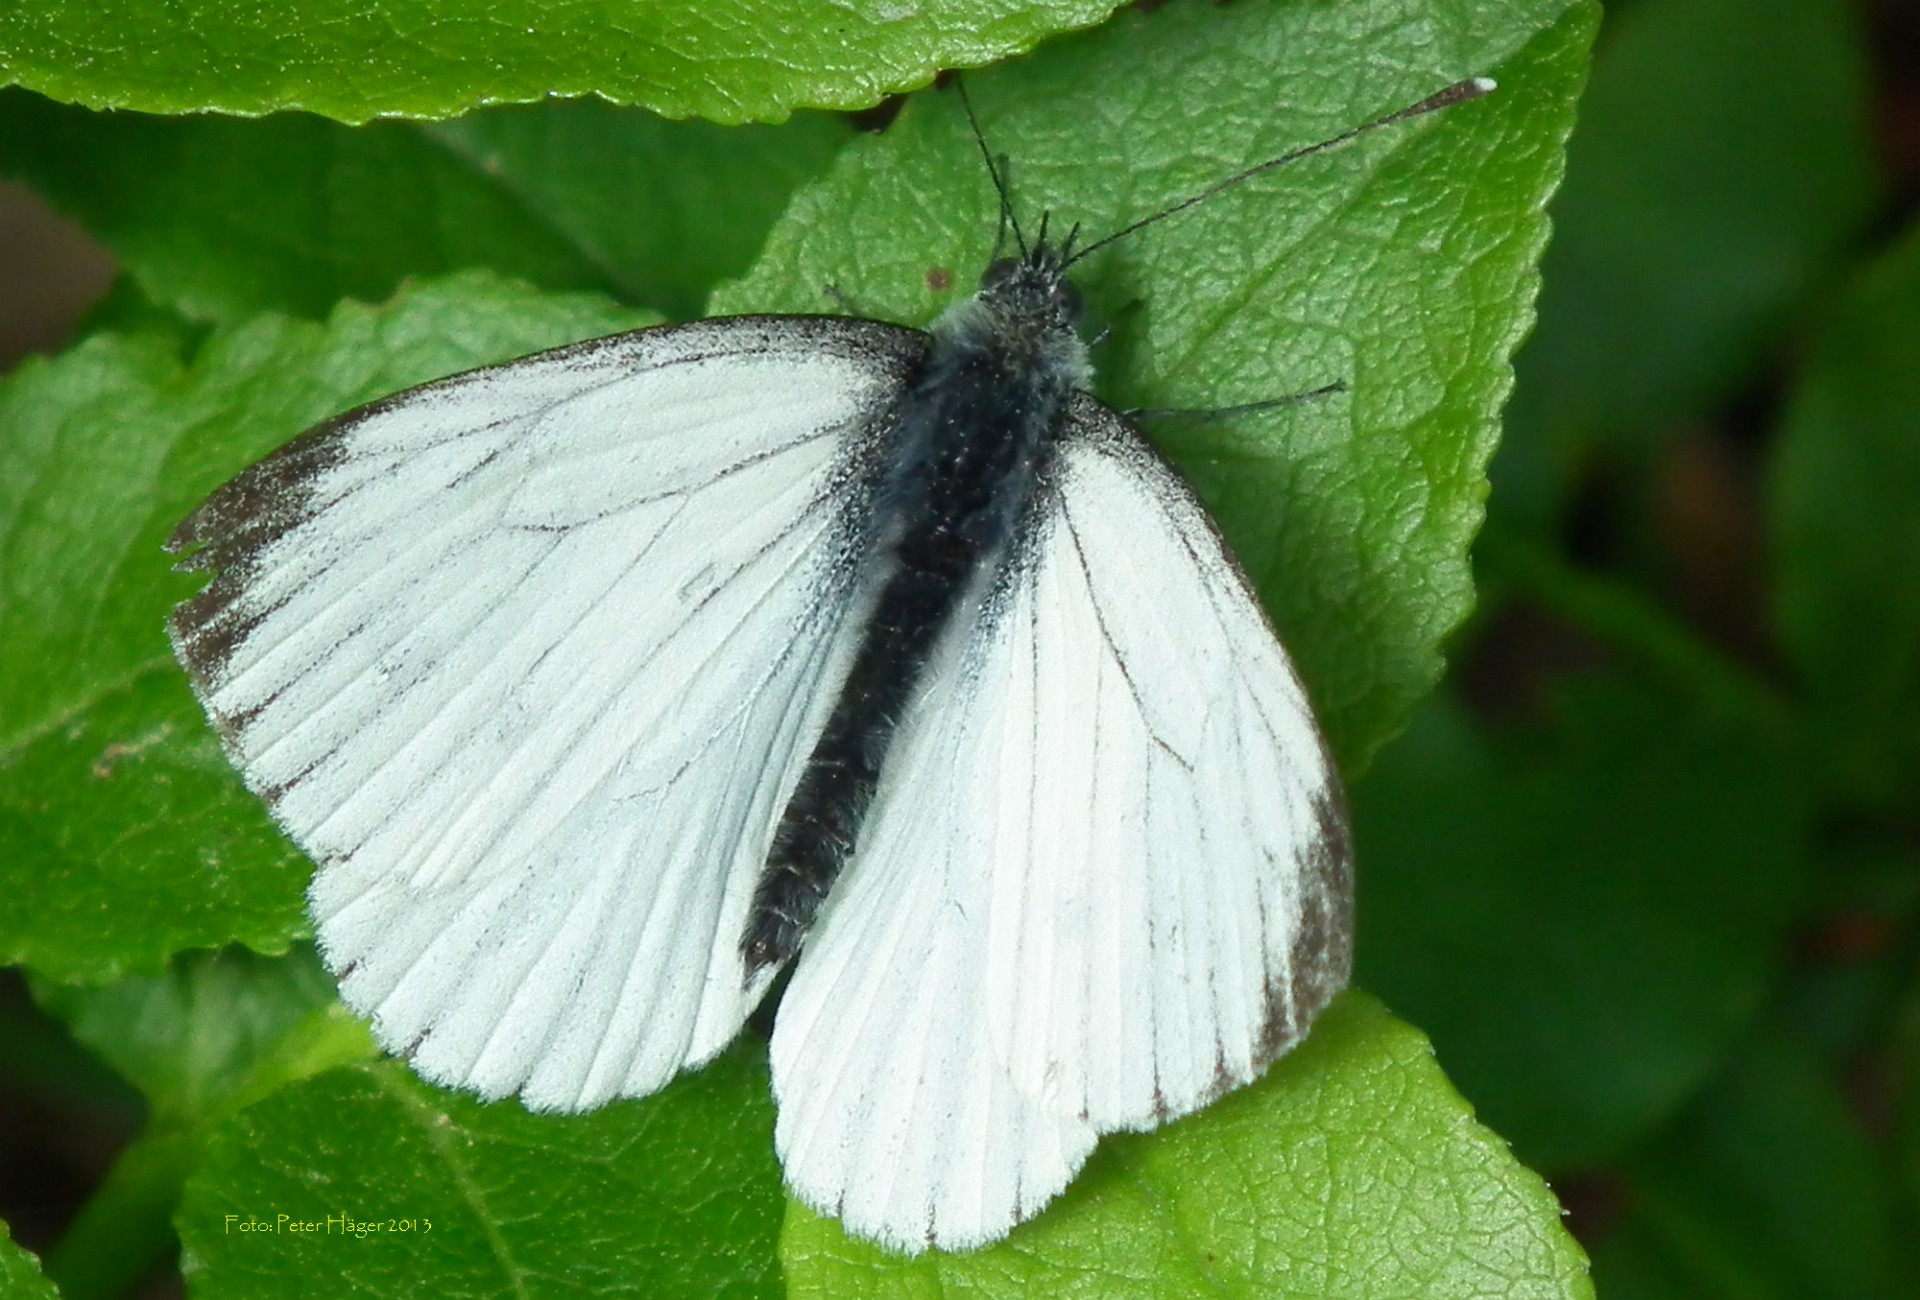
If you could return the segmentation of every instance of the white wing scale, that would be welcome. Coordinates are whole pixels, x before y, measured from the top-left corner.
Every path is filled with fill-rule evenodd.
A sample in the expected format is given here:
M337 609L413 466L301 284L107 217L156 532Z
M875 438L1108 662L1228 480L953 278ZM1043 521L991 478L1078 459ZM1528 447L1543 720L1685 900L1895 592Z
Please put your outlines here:
M1103 1132L1153 1127L1250 1080L1298 1037L1347 979L1352 898L1350 858L1336 777L1300 685L1268 622L1189 488L1109 409L1082 397L1077 402L1019 563L973 624L954 626L894 744L855 859L829 897L782 1001L772 1045L782 1165L803 1200L842 1217L849 1230L908 1250L994 1241L1060 1192Z
M775 823L850 654L859 597L852 589L850 491L925 337L868 322L772 318L642 331L447 380L346 416L299 440L218 492L174 537L220 576L174 616L174 642L237 765L319 867L309 896L323 950L349 1004L372 1018L378 1038L434 1080L561 1110L652 1091L730 1042L767 982L746 980L738 940Z

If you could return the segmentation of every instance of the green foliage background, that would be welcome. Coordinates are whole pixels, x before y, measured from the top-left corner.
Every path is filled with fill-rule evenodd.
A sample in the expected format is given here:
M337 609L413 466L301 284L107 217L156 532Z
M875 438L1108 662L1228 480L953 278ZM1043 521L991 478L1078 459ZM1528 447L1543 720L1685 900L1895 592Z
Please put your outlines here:
M0 170L32 186L113 252L122 277L67 349L0 377L0 947L32 993L0 1004L0 1089L70 1116L127 1115L133 1139L72 1221L0 1251L0 1295L111 1296L176 1265L195 1294L1373 1295L1896 1296L1910 1276L1920 1173L1913 952L1920 670L1920 244L1870 149L1868 42L1858 13L1825 0L1642 0L1598 20L1584 0L1177 1L1111 15L1111 3L525 3L484 10L432 0L244 6L19 0L1 14ZM195 583L168 571L158 540L210 487L312 422L412 383L584 336L723 310L831 310L831 284L872 315L919 325L965 291L993 244L993 202L951 92L916 92L878 134L834 114L1002 58L967 82L1023 205L1105 232L1237 169L1484 72L1499 94L1277 174L1112 249L1085 267L1105 395L1122 406L1213 407L1347 380L1351 393L1264 420L1153 429L1203 493L1288 639L1349 777L1361 865L1360 984L1260 1083L1163 1132L1110 1139L1058 1204L996 1249L905 1263L852 1240L781 1193L762 1048L752 1039L657 1097L561 1119L436 1091L375 1052L313 960L299 901L308 869L232 777L167 651L159 620ZM236 1229L280 1215L413 1224L392 1236Z

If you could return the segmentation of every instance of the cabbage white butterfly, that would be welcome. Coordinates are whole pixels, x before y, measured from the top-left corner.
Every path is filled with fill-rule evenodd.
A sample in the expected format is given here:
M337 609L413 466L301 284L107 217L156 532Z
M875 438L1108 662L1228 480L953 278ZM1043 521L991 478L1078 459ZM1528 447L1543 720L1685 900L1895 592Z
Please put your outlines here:
M1059 1194L1104 1132L1154 1127L1251 1080L1297 1040L1348 978L1352 868L1339 784L1304 693L1262 610L1192 492L1119 414L1094 399L1069 268L1093 250L1292 159L1493 89L1478 78L1328 141L1258 165L1091 245L1023 236L989 153L1017 254L989 266L979 292L923 332L858 318L746 316L635 331L452 377L375 402L312 429L216 491L168 540L213 580L172 615L172 642L235 765L317 867L308 899L325 959L382 1044L432 1081L564 1112L649 1093L721 1051L787 969L771 1046L779 1155L793 1191L862 1235L906 1251L994 1242Z

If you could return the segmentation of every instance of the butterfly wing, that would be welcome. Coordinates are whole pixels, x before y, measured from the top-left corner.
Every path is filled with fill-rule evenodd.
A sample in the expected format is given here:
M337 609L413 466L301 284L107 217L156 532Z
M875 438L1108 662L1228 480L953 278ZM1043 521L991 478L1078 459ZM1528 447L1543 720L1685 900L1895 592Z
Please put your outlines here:
M172 616L173 644L240 772L318 867L309 897L322 951L348 1002L426 1077L494 1097L517 1091L535 1108L583 1109L616 1095L642 1095L721 1050L763 993L770 972L750 982L738 951L749 900L782 806L811 747L852 644L862 487L924 335L868 322L807 318L736 318L620 335L442 381L363 408L303 436L217 491L169 541L218 576Z
M996 1239L1059 1193L1103 1132L1154 1127L1250 1080L1297 1039L1348 978L1352 903L1350 855L1338 781L1301 686L1258 603L1190 490L1110 409L1079 400L1027 534L972 625L953 628L896 740L855 860L827 902L783 999L772 1044L780 1149L789 1180L805 1201L840 1215L850 1230L913 1251L932 1243L958 1249Z

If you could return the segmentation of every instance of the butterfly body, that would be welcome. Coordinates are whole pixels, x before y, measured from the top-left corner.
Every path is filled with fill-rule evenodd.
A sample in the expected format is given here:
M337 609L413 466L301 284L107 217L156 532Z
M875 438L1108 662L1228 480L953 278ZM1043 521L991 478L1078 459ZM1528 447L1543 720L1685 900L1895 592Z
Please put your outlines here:
M830 317L738 317L642 330L439 381L330 420L220 488L170 539L215 579L172 617L173 643L236 766L318 868L308 896L324 958L379 1039L430 1079L554 1111L647 1094L726 1047L783 965L792 968L771 1041L781 1160L798 1195L903 1250L992 1241L1057 1195L1103 1131L1153 1127L1247 1081L1299 1037L1348 977L1352 872L1337 778L1302 690L1264 615L1191 491L1119 416L1085 393L1086 359L1058 268L1021 261L928 333Z
M779 827L743 943L750 975L795 956L813 917L852 852L900 718L936 647L963 609L987 602L999 571L1017 562L1016 544L1058 437L1067 398L1091 378L1086 350L1078 336L1079 297L1064 277L1059 249L1043 240L1022 257L994 263L977 294L940 317L892 422L889 450L871 479L872 505L864 512L862 582L876 593L852 667Z

